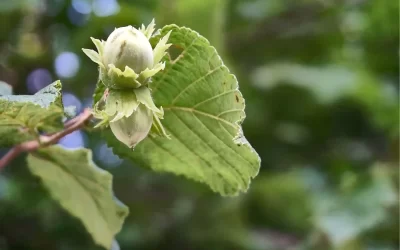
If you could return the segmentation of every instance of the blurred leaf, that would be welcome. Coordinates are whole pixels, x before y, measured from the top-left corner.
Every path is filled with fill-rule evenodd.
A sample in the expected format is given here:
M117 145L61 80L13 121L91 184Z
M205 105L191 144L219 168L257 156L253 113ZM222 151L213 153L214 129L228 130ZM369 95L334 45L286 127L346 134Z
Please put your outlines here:
M200 1L196 0L164 0L160 2L156 18L157 20L166 25L172 23L180 26L184 26L195 30L200 34L209 40L212 45L218 49L220 56L223 51L223 43L225 27L225 9L227 4L227 0L204 0Z
M255 86L264 89L270 89L279 84L292 84L306 89L313 93L320 102L326 104L333 102L355 90L356 86L356 75L348 69L338 66L314 67L291 63L277 63L261 67L253 73L253 79Z
M34 95L12 95L0 96L0 146L6 147L20 143L24 141L34 139L38 137L40 132L53 133L63 128L62 119L64 115L61 94L61 82L57 81L41 90Z
M357 89L352 93L351 97L364 105L374 123L381 128L385 129L389 136L393 138L398 138L399 132L399 93L395 86L387 82L379 82L368 73L363 73L360 77Z
M92 155L91 151L86 149L72 150L66 150L59 146L52 146L30 154L27 159L30 171L41 179L44 185L55 200L59 202L62 207L74 216L80 219L88 231L92 236L94 241L107 249L111 248L115 235L120 231L125 218L128 214L128 208L117 200L113 195L112 186L112 175L98 167L91 161Z
M386 77L388 76L396 78L392 79L397 83L399 80L399 62L398 58L399 48L399 1L371 1L366 4L365 9L365 13L368 17L366 20L366 27L362 37L363 41L363 51L366 51L365 60L372 72L374 70Z
M171 140L149 137L138 145L133 152L118 141L108 129L105 134L107 141L116 154L134 161L158 171L166 171L185 176L191 179L208 184L212 190L223 195L235 195L242 191L247 190L251 179L257 175L260 164L260 160L257 154L244 137L240 125L245 117L244 108L244 100L238 89L238 84L236 79L223 64L215 49L209 45L208 41L192 30L171 25L163 28L160 35L152 39L153 44L169 31L172 30L169 42L182 53L173 58L169 54L165 58L167 64L164 71L156 75L151 86L154 99L157 105L164 107L165 117L163 124L172 138Z
M268 1L260 0L254 1L244 1L239 3L237 7L237 11L245 18L257 21L264 19L264 18L274 16L280 13L284 10L288 8L287 6L294 4L289 1L273 0Z
M248 198L248 215L251 221L262 229L263 225L268 225L268 227L291 233L301 234L305 232L310 226L309 218L312 213L311 199L307 197L308 192L298 171L294 171L277 174L269 173L265 176L259 176L250 191Z
M8 95L12 95L12 90L13 92L11 85L7 84L6 82L0 81L0 96Z
M1 1L0 4L0 13L3 12L7 12L12 11L21 7L22 6L24 1L22 0L15 0L13 1Z
M254 71L253 76L253 81L256 87L267 90L271 89L281 84L287 84L301 87L312 93L317 100L322 104L328 105L343 98L348 98L356 101L363 106L369 111L370 117L378 126L387 130L394 136L398 136L398 128L399 124L398 115L398 92L390 83L381 82L369 73L361 70L355 71L350 70L338 65L334 65L322 67L314 67L291 63L277 63L261 67Z
M378 225L388 218L387 208L397 204L397 194L391 181L390 177L386 171L385 166L377 165L372 170L368 179L358 180L349 188L343 192L324 192L316 191L314 196L315 206L315 220L316 226L324 232L335 246L339 246L358 237L361 234L369 230Z

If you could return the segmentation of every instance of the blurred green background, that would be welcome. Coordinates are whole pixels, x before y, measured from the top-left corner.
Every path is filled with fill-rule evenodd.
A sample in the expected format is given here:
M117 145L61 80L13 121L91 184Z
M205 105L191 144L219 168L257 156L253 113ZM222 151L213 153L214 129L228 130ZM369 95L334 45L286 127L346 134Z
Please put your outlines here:
M69 148L92 147L95 163L114 174L114 188L116 196L130 207L130 215L117 239L122 250L138 249L285 250L292 249L387 250L398 249L399 241L399 159L399 2L395 0L131 0L0 0L0 79L12 85L16 94L31 94L57 79L62 79L65 105L77 105L79 111L92 104L91 96L97 79L97 67L82 53L81 48L93 48L90 36L104 39L117 26L148 24L154 16L158 27L172 23L191 27L207 38L218 50L223 60L237 77L246 102L247 117L243 125L245 135L262 158L261 171L247 193L234 198L225 198L213 193L205 186L168 174L156 173L120 159L101 140L98 134L79 131L61 140L60 144ZM0 250L76 250L97 249L79 221L62 210L27 170L24 157L20 157L0 175Z

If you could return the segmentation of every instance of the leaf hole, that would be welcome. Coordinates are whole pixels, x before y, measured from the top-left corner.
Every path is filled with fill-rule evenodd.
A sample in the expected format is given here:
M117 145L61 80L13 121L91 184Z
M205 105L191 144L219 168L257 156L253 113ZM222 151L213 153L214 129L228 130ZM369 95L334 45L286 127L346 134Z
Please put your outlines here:
M125 217L126 215L125 211L117 211L117 216L120 217Z
M172 45L168 50L169 55L171 60L174 61L178 59L179 57L183 57L182 52L183 54L184 49L181 46L177 45Z

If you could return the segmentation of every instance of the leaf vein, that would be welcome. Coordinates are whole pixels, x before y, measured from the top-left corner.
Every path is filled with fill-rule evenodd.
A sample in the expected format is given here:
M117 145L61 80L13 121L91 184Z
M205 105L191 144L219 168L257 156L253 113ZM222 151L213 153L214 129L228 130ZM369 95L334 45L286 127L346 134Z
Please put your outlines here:
M163 107L164 112L165 111L172 110L182 110L182 111L198 113L198 114L213 118L214 119L218 120L236 129L238 129L238 125L237 125L226 120L211 114L204 112L200 111L196 109L184 107L174 106L166 106L168 107Z
M227 91L217 95L211 97L207 99L196 104L192 107L193 109L203 104L208 102L209 101L213 100L225 95L230 93L238 91L236 89L232 89L232 90Z
M211 163L210 163L205 159L198 154L196 152L193 148L189 147L188 145L183 142L183 140L174 133L173 134L172 130L167 127L168 130L174 138L175 138L186 148L201 161L205 162L207 166L214 171L215 171L216 174L227 183L229 183L229 182L225 177L225 176L218 171L213 167Z
M226 147L236 154L236 152L239 156L241 158L246 162L250 164L251 165L252 163L248 160L238 153L230 146L224 141L217 136L202 120L197 117L195 113L192 113L195 118L208 130L211 134L225 145L225 147ZM229 136L232 137L232 136L233 135ZM218 123L220 124L219 121ZM233 142L233 137L232 140Z
M206 74L199 78L194 81L186 86L185 88L178 93L176 97L172 100L171 105L175 104L176 102L182 94L186 92L189 88L198 82L202 80L215 72L225 66L221 64L221 65L211 70Z
M155 92L156 92L161 84L161 83L165 82L163 80L167 74L166 71L168 69L164 69L164 73L161 78L157 80L158 84L155 86L154 87L152 91ZM200 37L198 37L194 39L193 40L189 46L184 49L180 55L180 56L184 54L184 53L186 54L187 52L194 44ZM172 68L174 64L180 60L179 58L179 60L173 63L171 62L173 61L170 61L171 63L169 68Z
M244 185L245 187L246 185L246 180L245 180L240 172L234 165L230 163L216 150L208 143L198 134L186 124L186 122L174 112L173 112L175 115L194 135L207 145L209 149L215 153L220 158L229 166L231 166L238 175L239 177L242 181ZM193 112L192 114L197 118ZM201 121L200 122L204 125Z

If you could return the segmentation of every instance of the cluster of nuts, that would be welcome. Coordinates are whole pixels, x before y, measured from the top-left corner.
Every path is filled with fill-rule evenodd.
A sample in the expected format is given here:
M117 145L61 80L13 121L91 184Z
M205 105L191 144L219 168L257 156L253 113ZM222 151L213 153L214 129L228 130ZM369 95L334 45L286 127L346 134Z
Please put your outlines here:
M139 29L129 26L118 28L113 31L105 41L92 38L92 39L98 51L83 49L84 53L93 61L99 65L99 81L105 85L106 89L103 98L96 103L94 107L94 116L101 120L98 126L110 126L111 130L117 139L129 147L132 148L149 135L159 135L168 137L160 120L163 119L163 112L162 107L157 108L152 99L151 90L147 87L153 76L165 68L165 62L160 62L171 44L167 44L170 33L166 34L153 49L149 41L153 35L155 25L154 20L146 27L144 25Z

